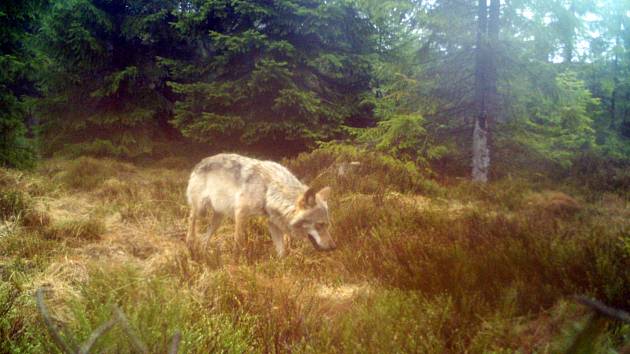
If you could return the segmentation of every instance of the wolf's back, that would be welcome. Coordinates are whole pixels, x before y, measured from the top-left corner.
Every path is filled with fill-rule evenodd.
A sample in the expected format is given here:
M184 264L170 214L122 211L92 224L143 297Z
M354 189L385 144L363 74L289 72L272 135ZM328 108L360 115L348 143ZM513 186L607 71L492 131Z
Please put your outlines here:
M236 198L242 201L247 200L246 204L257 205L265 205L286 209L294 203L298 196L306 190L306 186L301 183L290 171L281 165L272 161L259 160L234 154L219 154L204 159L196 165L191 174L187 191L188 205L194 205L204 209L211 205L227 213L236 206Z

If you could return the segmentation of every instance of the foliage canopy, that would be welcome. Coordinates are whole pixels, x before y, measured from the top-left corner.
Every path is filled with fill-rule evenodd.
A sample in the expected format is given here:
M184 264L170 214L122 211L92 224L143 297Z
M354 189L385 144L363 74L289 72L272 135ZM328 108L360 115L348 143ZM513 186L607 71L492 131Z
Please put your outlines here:
M4 4L0 16L3 29L0 90L2 105L0 158L5 165L26 166L33 160L38 132L42 152L117 156L131 159L154 154L173 140L191 142L216 150L239 150L283 156L309 149L322 142L341 141L376 150L449 176L468 176L472 129L479 101L476 88L478 40L477 4L473 2L398 0L325 1L305 0L260 1L212 0L56 0L47 2L32 0ZM492 177L522 172L567 172L586 154L614 166L627 165L630 154L630 71L629 2L602 0L518 0L500 5L499 37L487 48L496 67L496 111L491 121Z

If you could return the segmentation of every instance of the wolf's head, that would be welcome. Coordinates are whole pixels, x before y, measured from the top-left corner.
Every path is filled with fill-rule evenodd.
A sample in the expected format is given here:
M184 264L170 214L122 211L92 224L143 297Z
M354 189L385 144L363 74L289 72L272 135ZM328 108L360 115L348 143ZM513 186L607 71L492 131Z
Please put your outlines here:
M296 202L296 212L290 223L290 225L294 233L308 238L317 250L332 250L337 247L328 230L330 225L327 201L330 194L330 187L326 187L317 192L312 188L310 188L300 196Z

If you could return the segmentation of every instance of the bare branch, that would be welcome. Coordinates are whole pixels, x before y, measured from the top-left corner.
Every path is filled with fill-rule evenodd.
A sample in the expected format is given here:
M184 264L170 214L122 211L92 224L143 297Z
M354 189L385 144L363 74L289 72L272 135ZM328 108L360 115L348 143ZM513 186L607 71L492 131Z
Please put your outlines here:
M591 299L583 295L575 296L576 301L592 309L597 313L623 322L630 323L630 316L627 312L610 307L597 300Z
M43 290L41 287L36 290L36 297L37 307L42 317L50 335L55 343L61 351L67 354L72 354L76 352L69 344L64 341L61 335L57 329L55 324L45 304L43 296Z
M141 353L148 353L149 351L147 347L139 338L135 333L134 329L131 326L127 318L123 312L116 306L114 310L119 321L131 339L132 343L137 351Z
M171 340L171 342L169 348L168 354L177 354L179 349L179 345L181 340L181 332L178 330L176 330Z
M115 325L118 320L117 318L114 318L102 324L96 329L92 332L90 336L81 346L79 350L79 354L87 354L95 343L98 338L104 334Z

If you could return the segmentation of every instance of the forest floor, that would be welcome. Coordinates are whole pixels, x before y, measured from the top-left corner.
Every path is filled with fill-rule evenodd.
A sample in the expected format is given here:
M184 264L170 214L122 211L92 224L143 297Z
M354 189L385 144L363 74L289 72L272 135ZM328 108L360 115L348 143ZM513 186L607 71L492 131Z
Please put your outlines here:
M117 325L97 340L94 349L106 352L130 352L134 349L133 336L145 343L149 352L166 352L173 333L182 332L180 352L536 352L570 351L586 335L589 339L582 349L601 353L623 347L630 340L630 326L609 321L585 331L591 313L571 297L582 293L619 308L630 308L630 202L617 194L584 199L561 191L539 190L523 181L508 181L481 188L467 183L420 193L407 191L394 185L373 193L365 186L327 179L335 191L331 202L332 234L339 247L335 252L319 253L306 241L294 240L288 257L277 259L263 218L249 222L246 254L239 258L232 252L233 224L226 221L204 249L190 250L184 242L187 210L184 193L192 162L169 158L146 167L105 159L80 158L75 160L56 159L44 161L34 172L0 171L0 208L4 221L0 233L0 352L50 352L57 351L37 310L34 294L40 288L66 342L74 345L87 339L92 331L112 317L115 305L126 314L135 334ZM362 174L363 179L382 177Z

